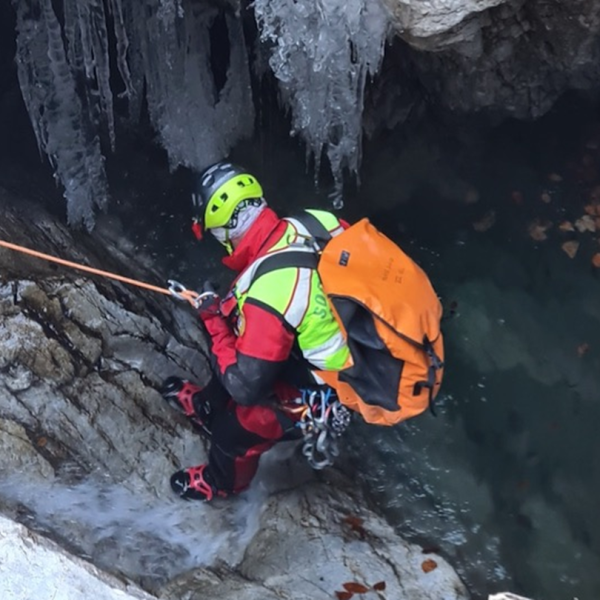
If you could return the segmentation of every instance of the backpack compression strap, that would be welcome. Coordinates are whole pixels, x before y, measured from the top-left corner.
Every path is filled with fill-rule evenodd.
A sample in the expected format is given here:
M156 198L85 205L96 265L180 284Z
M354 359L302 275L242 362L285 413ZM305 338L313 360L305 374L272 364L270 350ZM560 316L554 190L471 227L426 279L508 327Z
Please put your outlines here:
M434 416L437 416L434 406L433 391L436 379L436 371L442 368L444 364L436 354L431 343L425 335L423 345L425 351L430 361L430 365L428 369L428 379L425 381L419 381L415 383L413 394L415 395L419 395L423 388L427 388L429 396L429 409Z

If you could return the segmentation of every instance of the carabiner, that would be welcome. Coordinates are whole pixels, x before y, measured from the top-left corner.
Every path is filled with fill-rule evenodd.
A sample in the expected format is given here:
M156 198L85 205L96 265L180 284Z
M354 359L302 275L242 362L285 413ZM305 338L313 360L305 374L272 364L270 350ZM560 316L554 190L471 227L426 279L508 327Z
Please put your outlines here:
M168 289L171 294L177 298L181 300L186 300L182 293L188 290L182 284L175 280L168 280L168 285L169 283Z
M175 280L168 280L169 287L168 288L169 292L175 297L181 300L189 302L194 308L198 309L200 306L204 298L215 293L211 292L207 292L200 294L192 290L187 289L184 285Z

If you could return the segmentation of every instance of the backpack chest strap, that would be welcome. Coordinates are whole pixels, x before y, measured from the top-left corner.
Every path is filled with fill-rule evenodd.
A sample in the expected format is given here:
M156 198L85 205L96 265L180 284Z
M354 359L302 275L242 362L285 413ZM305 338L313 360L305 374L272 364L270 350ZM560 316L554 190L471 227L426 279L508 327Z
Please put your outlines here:
M289 251L279 252L264 259L255 271L251 279L250 286L262 276L270 272L280 269L293 267L300 268L304 268L317 269L319 258L314 252L298 251Z

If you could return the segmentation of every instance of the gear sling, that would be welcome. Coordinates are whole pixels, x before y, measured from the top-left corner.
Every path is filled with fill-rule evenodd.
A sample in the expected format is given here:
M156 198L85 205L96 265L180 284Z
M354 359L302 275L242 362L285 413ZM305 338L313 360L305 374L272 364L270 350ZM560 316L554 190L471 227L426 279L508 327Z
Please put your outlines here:
M254 274L253 281L268 271L291 266L317 269L325 292L350 350L350 361L341 371L316 371L322 380L335 389L342 404L360 413L366 422L389 426L418 415L430 407L439 390L443 375L444 348L441 328L442 306L425 272L394 243L380 232L365 218L333 237L314 215L307 212L293 218L305 227L310 235L304 245L315 250L285 250L265 259Z

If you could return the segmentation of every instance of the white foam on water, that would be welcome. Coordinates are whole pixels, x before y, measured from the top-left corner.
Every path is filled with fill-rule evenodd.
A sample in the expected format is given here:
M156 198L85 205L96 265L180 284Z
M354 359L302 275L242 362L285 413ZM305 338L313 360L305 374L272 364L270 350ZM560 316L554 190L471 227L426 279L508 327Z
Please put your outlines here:
M41 485L33 482L22 483L22 477L10 476L0 479L0 497L12 508L20 508L20 514L26 513L25 524L56 539L63 545L90 559L99 566L112 571L116 570L133 579L145 578L157 582L163 582L193 568L209 565L218 558L232 564L240 560L248 544L258 529L261 509L265 499L265 492L258 486L240 497L211 505L199 502L187 502L175 496L136 495L126 488L92 479L73 485L56 482Z

